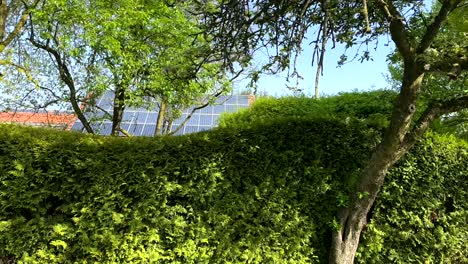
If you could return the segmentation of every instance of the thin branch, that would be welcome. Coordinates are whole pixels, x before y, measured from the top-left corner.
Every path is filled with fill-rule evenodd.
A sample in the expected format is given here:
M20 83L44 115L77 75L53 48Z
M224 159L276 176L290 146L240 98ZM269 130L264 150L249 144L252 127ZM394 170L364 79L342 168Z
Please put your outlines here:
M400 147L399 152L405 153L409 149L416 143L427 130L428 128L434 120L443 115L459 111L468 108L468 94L463 96L459 97L448 100L442 101L435 101L431 102L427 108L423 113L416 123L415 127L406 135Z
M365 19L366 25L366 31L364 32L368 33L371 33L371 31L369 17L367 5L367 0L362 0L363 4L363 11Z
M120 127L117 129L127 137L132 137L132 135L126 130Z
M112 120L112 114L111 114L106 110L100 106L98 105L93 105L93 107L95 107L97 109L102 111L106 117L102 117L105 118L109 118L107 119Z
M52 96L59 100L64 101L64 98L63 98L59 96L50 88L42 86L40 86L40 89L43 90L47 91L52 94Z
M209 104L210 106L210 102L209 101L205 103L192 109L192 110L189 114L179 126L173 131L169 133L168 134L168 135L172 135L176 134L179 130L185 126L185 125L191 118L195 112L208 106ZM216 98L220 96L220 95L225 91L221 89L221 90L214 94L212 97Z
M425 52L427 48L429 48L435 38L438 34L442 26L447 20L449 14L457 7L461 0L454 1L441 1L443 2L442 6L434 20L428 27L416 51L419 55Z
M323 69L324 59L326 51L326 47L328 36L328 25L330 18L330 14L328 8L328 0L324 0L323 4L324 14L325 15L322 26L322 46L320 52L319 60L317 65L317 69L315 83L315 98L318 99L319 97L319 80L321 75L323 75Z
M89 122L81 110L76 97L76 88L74 82L73 77L67 66L65 61L63 61L58 51L47 45L42 44L35 39L34 27L32 18L33 17L29 16L31 27L30 31L29 42L34 46L45 51L55 59L59 73L60 79L66 84L69 89L70 93L70 102L74 111L78 118L82 123L88 133L94 134L94 131Z
M15 26L12 32L9 33L7 37L3 40L0 41L0 52L3 52L4 49L19 35L27 21L30 13L30 9L25 9L22 14L19 21L18 22Z
M468 69L468 56L466 55L461 55L459 56L454 57L456 58L452 58L444 60L439 61L435 63L426 65L426 71L429 72L443 73L447 73L450 78L453 79L457 79L459 75L460 75L462 71L467 71ZM441 56L439 57L443 57L445 56Z
M29 70L22 66L13 62L5 60L0 60L0 65L12 66L16 68L17 70L25 75L28 81L30 81L36 88L40 87L39 83L34 78L31 74Z

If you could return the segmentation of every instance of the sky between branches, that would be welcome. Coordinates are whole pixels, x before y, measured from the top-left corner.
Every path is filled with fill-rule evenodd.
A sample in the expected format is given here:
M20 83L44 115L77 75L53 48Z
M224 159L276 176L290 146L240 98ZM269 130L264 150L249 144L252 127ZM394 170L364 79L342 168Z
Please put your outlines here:
M385 76L388 72L387 55L394 51L395 47L389 36L383 36L379 38L378 44L370 43L368 47L364 45L360 46L354 46L347 51L343 45L338 45L332 50L333 45L330 40L327 45L327 52L325 56L323 75L320 79L319 88L321 95L332 95L340 92L344 92L356 90L365 91L369 90L386 88L390 85L386 82ZM314 45L303 45L303 51L300 55L297 64L298 72L303 78L297 85L295 78L290 78L289 83L286 79L287 75L287 71L273 75L262 75L257 85L257 92L276 96L291 95L295 93L286 86L298 87L306 96L313 96L315 85L316 63L312 66L311 61ZM260 65L268 61L266 51L256 53L254 65ZM245 90L249 82L247 79L242 79L234 83L234 90ZM372 60L360 62L360 55L365 50L369 50ZM348 55L348 62L338 68L338 63L342 54ZM307 43L316 38L314 30L309 31ZM432 6L433 0L424 0L425 5L428 10ZM352 58L359 52L356 58L351 62Z

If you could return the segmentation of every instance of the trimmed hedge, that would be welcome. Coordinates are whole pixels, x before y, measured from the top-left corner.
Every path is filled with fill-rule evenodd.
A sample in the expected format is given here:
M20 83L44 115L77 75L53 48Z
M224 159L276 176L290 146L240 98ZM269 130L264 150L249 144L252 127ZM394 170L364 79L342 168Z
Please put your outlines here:
M9 257L23 263L322 263L327 262L331 228L337 206L346 203L345 194L380 136L364 122L354 121L343 122L337 119L300 119L288 118L244 129L223 129L182 137L144 138L113 138L6 125L0 125L0 257ZM431 135L391 172L378 201L359 250L358 261L362 263L468 263L468 239L466 191L468 187L468 145L463 141Z
M304 118L308 119L323 118L330 118L330 117L343 119L350 118L360 119L374 126L385 127L388 123L389 117L393 108L393 103L397 96L397 92L390 90L376 90L368 92L353 92L341 93L335 96L326 97L318 99L307 97L300 97L294 96L277 98L273 97L261 97L256 100L252 107L245 109L235 113L226 113L221 115L219 123L221 127L237 127L248 128L263 123L267 124L272 120L279 118Z
M266 126L260 126L254 129L233 131L223 130L182 137L158 138L110 138L47 130L9 126L0 126L0 181L0 256L12 256L27 263L147 263L282 263L313 263L326 258L330 234L329 223L332 221L339 195L346 187L345 180L362 165L372 145L363 143L371 134L358 123L348 125L332 120L295 120Z

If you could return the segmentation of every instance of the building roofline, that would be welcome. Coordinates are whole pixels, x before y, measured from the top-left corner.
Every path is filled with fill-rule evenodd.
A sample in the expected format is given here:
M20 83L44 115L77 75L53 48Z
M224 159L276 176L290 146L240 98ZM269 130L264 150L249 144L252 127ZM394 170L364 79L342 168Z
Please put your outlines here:
M36 125L40 124L51 125L61 125L59 124L67 125L65 129L70 131L77 118L74 114L66 113L60 113L38 112L23 112L17 111L15 112L0 112L0 123L18 123L28 125L26 124Z

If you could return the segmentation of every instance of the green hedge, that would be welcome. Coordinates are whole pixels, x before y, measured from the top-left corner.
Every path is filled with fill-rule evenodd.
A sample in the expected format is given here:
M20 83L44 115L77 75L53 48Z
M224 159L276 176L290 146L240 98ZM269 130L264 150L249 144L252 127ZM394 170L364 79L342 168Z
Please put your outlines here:
M443 136L429 135L423 142L414 148L390 173L376 203L372 219L364 235L358 258L360 263L468 263L468 145L466 141L462 141L453 136Z
M318 99L306 97L300 97L294 96L277 98L273 97L261 97L255 101L252 107L240 111L235 113L228 113L221 115L220 122L220 127L240 127L247 128L260 123L267 123L278 118L304 118L309 119L329 117L334 117L343 119L350 118L355 118L363 120L372 125L377 126L387 126L390 115L397 93L390 90L376 90L368 92L353 92L341 93L335 96L326 97Z
M300 119L288 118L244 129L223 129L182 137L146 138L112 138L6 125L0 125L0 256L24 263L323 263L327 261L331 227L337 206L346 202L345 195L377 140L379 135L364 122L354 121L342 122L336 119ZM374 210L372 221L365 232L357 260L363 263L385 263L389 260L399 263L441 262L452 263L467 263L467 221L468 202L464 198L468 189L468 145L457 140L431 136L392 172ZM438 215L433 221L432 212Z

